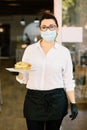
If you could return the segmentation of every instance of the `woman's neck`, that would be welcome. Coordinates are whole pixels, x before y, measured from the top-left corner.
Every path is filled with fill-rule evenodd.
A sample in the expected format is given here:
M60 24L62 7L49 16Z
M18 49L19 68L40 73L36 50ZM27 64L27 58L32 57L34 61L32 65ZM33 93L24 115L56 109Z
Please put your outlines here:
M47 42L43 40L41 40L40 45L44 47L50 47L54 46L55 42L56 41L48 42Z
M47 54L50 49L54 46L55 42L54 41L49 43L43 40L41 40L40 45L45 54Z

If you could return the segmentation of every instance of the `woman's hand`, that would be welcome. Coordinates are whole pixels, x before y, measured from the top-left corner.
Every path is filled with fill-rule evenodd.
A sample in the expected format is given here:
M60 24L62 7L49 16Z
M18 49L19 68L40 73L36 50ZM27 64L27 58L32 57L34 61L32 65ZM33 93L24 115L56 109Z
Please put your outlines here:
M76 103L72 103L70 104L71 106L71 115L70 116L71 120L73 120L77 117L78 113L78 109Z
M20 72L18 76L17 74L17 78L20 80L24 79L23 78L23 74L21 73Z

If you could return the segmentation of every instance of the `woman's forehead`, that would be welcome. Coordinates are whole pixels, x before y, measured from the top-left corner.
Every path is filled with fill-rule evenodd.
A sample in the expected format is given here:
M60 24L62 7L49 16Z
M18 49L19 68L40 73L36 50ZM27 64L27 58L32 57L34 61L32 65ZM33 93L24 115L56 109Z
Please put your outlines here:
M54 25L56 24L54 20L52 19L45 19L41 21L41 25L47 25L47 26L51 24L55 24Z

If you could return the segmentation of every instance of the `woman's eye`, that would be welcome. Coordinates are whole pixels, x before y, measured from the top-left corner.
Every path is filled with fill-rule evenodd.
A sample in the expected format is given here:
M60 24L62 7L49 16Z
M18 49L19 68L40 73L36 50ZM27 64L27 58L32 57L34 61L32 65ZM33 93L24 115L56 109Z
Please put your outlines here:
M46 29L45 25L43 28L42 26L42 29Z

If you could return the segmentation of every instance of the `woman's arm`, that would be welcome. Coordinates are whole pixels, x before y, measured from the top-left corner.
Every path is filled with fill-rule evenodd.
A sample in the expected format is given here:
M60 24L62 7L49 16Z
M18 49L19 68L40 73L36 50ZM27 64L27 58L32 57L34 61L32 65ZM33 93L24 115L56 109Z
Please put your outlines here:
M23 74L22 73L18 73L20 74L16 77L20 80L24 79L23 78Z
M20 74L16 76L16 80L20 83L23 84L27 84L27 83L29 76L29 72L24 72L22 73L18 73Z
M67 96L70 102L71 115L70 116L71 120L73 120L77 117L78 113L78 110L75 99L75 80L73 78L73 66L71 56L69 51L67 54L67 58L65 68L63 75L64 76L63 79L64 77L64 82Z
M72 91L68 91L66 92L70 102L72 103L76 103L75 98L75 94L74 90L70 90Z
M70 91L67 91L66 93L70 102L71 113L70 117L72 121L73 120L77 117L78 113L78 110L75 99L75 94L74 90Z

